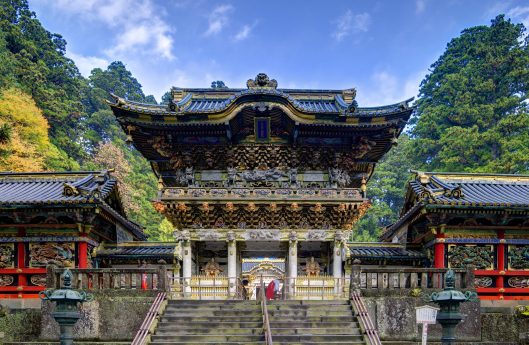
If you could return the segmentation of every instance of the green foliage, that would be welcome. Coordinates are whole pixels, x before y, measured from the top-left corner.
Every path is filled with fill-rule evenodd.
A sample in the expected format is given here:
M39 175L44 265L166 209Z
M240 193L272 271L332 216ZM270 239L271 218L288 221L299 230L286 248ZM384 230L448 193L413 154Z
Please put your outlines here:
M514 24L498 15L492 22L491 26L480 26L467 29L449 43L445 52L432 66L432 72L422 81L415 120L416 124L412 131L415 151L418 155L421 162L431 170L454 171L522 173L527 172L529 167L522 157L527 155L529 145L529 129L527 125L528 109L526 101L529 89L529 42L522 24Z
M81 128L78 120L82 111L81 102L81 91L85 83L73 61L64 56L66 44L65 40L59 35L48 32L35 17L35 13L29 10L27 0L0 0L0 87L7 87L14 86L29 94L35 101L50 124L50 137L52 142L71 157L80 160L86 156L80 143L71 139L79 136Z
M151 201L156 197L157 189L157 181L148 162L138 151L127 146L125 142L125 135L105 101L111 92L118 96L145 103L157 103L153 96L145 96L139 83L125 67L122 62L112 62L106 70L94 69L89 78L88 114L85 119L86 130L84 134L86 148L92 152L96 151L94 158L98 158L96 147L101 142L112 142L115 150L120 151L111 154L115 157L123 157L123 163L118 163L111 158L102 160L109 163L103 164L105 168L120 168L114 165L127 165L127 172L119 176L123 183L121 188L127 191L126 211L129 218L133 221L145 226L145 232L151 240L163 240L166 225L163 221L163 217L154 210ZM87 167L94 166L94 162L93 158L85 163Z
M169 92L165 92L161 99L160 105L161 104L169 104L171 100L171 93Z
M367 189L372 205L361 220L357 222L353 230L352 240L357 241L372 241L377 239L383 226L393 223L398 219L399 212L403 205L403 199L406 187L406 183L409 178L409 169L416 165L413 152L413 141L404 133L398 140L398 145L382 158L378 164L373 175L368 183Z
M436 171L513 173L529 173L529 111L528 107L529 75L529 38L525 34L525 28L520 24L514 24L500 15L492 20L491 26L478 26L464 30L460 36L451 40L442 56L431 67L431 71L422 82L416 111L412 120L411 138L401 137L398 149L393 149L380 161L368 186L368 191L373 200L373 205L364 218L358 222L353 236L355 240L373 240L377 238L381 226L387 225L395 221L402 206L408 169Z
M12 125L9 123L5 123L0 126L0 144L6 144L10 142L12 137Z

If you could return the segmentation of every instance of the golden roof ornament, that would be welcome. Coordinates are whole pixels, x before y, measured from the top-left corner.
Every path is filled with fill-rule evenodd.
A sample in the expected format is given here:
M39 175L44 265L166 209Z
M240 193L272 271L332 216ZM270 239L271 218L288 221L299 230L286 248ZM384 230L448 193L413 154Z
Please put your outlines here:
M264 73L260 73L254 78L256 79L249 79L247 82L247 86L249 89L258 88L267 88L276 89L278 84L276 80L274 79L269 79L269 77Z

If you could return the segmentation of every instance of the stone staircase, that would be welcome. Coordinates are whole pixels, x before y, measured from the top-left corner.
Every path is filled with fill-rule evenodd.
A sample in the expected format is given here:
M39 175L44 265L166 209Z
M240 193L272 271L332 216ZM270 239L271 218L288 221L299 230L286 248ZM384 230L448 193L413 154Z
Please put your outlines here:
M151 338L150 345L170 345L183 344L194 345L203 344L244 345L265 344L262 328L261 306L254 301L190 301L170 300ZM348 301L270 301L268 307L274 345L291 344L365 344L351 306Z
M336 300L332 301L270 301L268 305L268 310L274 345L289 344L322 344L366 344L362 335L358 321L354 315L351 304L347 301L343 300Z
M242 345L265 344L262 328L262 319L261 306L254 301L204 301L170 300L156 328L155 332L151 337L151 345L186 344L190 345L209 344L225 344Z

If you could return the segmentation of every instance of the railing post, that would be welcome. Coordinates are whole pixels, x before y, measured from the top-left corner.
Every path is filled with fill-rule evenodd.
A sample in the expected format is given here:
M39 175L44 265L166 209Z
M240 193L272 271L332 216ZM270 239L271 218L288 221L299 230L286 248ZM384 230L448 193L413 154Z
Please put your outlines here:
M360 289L361 285L361 268L360 263L362 262L358 259L355 259L353 262L351 274L350 285L350 294L352 299L353 290Z
M469 289L469 288L473 289L475 288L474 279L475 281L475 276L474 272L475 268L473 265L467 265L466 269L465 278L465 288Z
M169 287L167 274L167 270L165 265L160 265L158 268L158 273L157 271L158 279L158 284L157 288L162 291L167 292L169 291Z
M47 274L46 279L46 287L49 289L53 289L60 288L60 286L58 286L57 281L56 266L52 264L48 265L47 264L46 270Z

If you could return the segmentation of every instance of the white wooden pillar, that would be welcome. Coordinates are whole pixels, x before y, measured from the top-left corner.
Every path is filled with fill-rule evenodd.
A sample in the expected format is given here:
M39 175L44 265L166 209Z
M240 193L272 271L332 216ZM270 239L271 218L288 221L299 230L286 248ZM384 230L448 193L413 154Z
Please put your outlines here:
M333 277L336 278L341 278L343 277L342 266L342 242L340 241L336 241L334 242L333 255Z
M342 260L342 240L335 239L333 251L333 275L335 282L335 293L337 297L341 294L342 290L343 283Z
M290 241L289 243L288 268L289 279L290 278L296 278L298 274L297 269L298 269L297 244L297 240L293 241Z
M235 239L231 239L233 240L228 240L228 267L229 289L229 293L231 297L235 297L237 290L237 251L237 245Z
M192 270L192 248L190 240L183 240L183 267L182 271L184 286L184 295L188 295L191 291L191 285L190 287L191 282Z
M289 241L288 258L288 279L285 279L284 285L285 289L288 293L288 298L294 299L296 292L296 279L298 275L298 260L297 245L298 247L297 235L295 232L291 232Z

